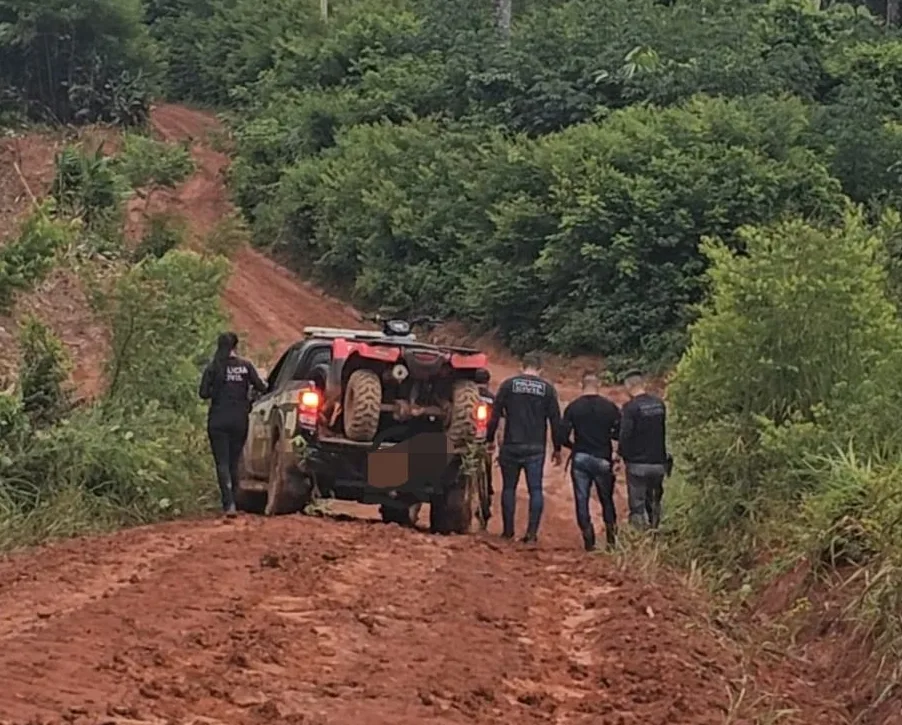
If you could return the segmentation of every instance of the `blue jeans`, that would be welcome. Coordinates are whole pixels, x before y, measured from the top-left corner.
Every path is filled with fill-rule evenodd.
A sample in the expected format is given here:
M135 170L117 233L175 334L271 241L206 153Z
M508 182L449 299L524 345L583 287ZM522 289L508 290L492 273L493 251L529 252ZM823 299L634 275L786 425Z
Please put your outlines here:
M529 519L527 535L537 535L544 506L543 491L543 473L545 458L545 452L522 454L506 452L502 448L499 458L503 485L501 499L503 527L503 536L513 536L514 530L516 499L516 490L519 482L521 470L525 472L529 501Z
M641 530L649 528L656 530L660 526L663 491L663 483L667 472L666 465L633 463L626 463L627 485L631 524Z
M616 518L616 511L613 498L614 477L610 461L584 453L574 453L571 463L571 478L573 484L577 523L587 549L592 549L595 545L595 532L591 519L589 505L593 483L600 501L608 543L613 545L615 540Z

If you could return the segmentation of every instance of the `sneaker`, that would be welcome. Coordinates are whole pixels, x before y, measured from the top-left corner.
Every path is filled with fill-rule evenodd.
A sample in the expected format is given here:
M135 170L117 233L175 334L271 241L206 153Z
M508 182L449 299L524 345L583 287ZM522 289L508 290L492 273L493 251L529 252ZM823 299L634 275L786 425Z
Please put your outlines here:
M501 534L501 538L504 539L509 540L514 538L514 534L511 532L504 532Z
M521 538L521 543L528 544L537 543L537 534L528 533Z
M237 517L237 509L233 503L225 512L225 516L228 518L233 518Z

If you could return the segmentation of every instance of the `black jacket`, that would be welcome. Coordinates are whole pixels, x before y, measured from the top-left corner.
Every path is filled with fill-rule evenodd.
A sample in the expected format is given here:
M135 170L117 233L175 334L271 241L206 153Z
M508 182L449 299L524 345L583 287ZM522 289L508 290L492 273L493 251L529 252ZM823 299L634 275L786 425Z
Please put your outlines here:
M620 455L626 463L667 464L666 437L666 408L664 402L656 396L645 393L632 399L623 407L621 425L619 449Z
M494 440L501 417L506 419L502 447L508 452L515 454L545 453L548 427L550 423L554 451L561 451L557 436L560 425L560 410L557 392L552 384L540 377L531 375L518 375L504 381L498 388L487 430L487 439L490 443Z
M211 401L208 416L208 420L211 425L246 425L250 406L249 391L252 386L260 392L265 392L267 387L250 361L237 357L230 357L226 364L224 378L219 380L215 379L214 370L209 364L205 369L200 382L199 394L201 398Z
M613 456L612 440L617 440L620 428L621 414L615 403L599 394L581 396L569 404L563 414L559 439L562 445L572 449L574 453L584 453L611 461ZM574 443L570 442L571 432L574 437Z

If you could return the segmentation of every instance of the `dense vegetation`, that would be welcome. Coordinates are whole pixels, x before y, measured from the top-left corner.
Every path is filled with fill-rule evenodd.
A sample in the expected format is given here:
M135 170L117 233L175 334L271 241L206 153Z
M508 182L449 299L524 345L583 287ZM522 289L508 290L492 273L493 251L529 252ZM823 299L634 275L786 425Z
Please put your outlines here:
M179 250L179 225L150 221L143 241L130 250L122 237L123 204L136 185L171 185L185 178L194 165L186 151L142 137L128 137L120 153L113 156L71 145L59 152L51 196L25 219L19 234L0 248L0 301L7 307L56 266L82 269L98 315L110 323L111 351L106 365L104 394L89 403L76 404L68 385L69 363L65 348L45 323L30 316L23 320L19 336L21 358L17 383L0 394L0 549L63 535L168 517L202 509L211 503L202 407L195 393L198 369L223 321L218 301L229 266L221 255L203 256Z
M896 87L902 43L864 10L838 4L819 12L802 2L678 3L621 0L515 4L511 37L504 43L493 26L490 2L411 0L335 2L327 23L319 17L319 3L188 0L150 3L151 27L168 61L167 83L178 98L229 107L238 143L233 178L236 197L253 225L257 241L364 305L451 315L500 332L515 347L604 354L611 362L669 363L683 350L686 328L704 294L706 259L699 251L699 240L711 234L740 250L736 230L743 224L772 223L791 215L831 222L840 218L848 198L874 212L896 201L902 134L891 118L899 100Z
M100 0L77 3L0 0L0 103L5 114L71 121L98 119L141 125L151 91L224 110L236 140L231 186L257 242L361 304L456 316L480 327L497 329L514 347L603 354L610 363L678 364L673 385L674 443L686 485L671 499L676 556L731 575L756 567L768 549L769 574L806 560L815 574L851 565L875 575L860 599L868 628L890 644L902 642L893 617L902 589L898 493L902 444L893 416L902 397L902 232L896 211L902 201L902 34L860 5L790 1L523 0L514 4L511 31L497 26L488 0L333 0L324 20L317 0L144 0ZM59 402L58 347L35 325L23 332L23 375L17 394L0 398L0 422L11 445L0 457L44 481L75 481L78 498L117 481L127 506L141 490L185 491L192 471L188 453L163 460L158 451L197 434L188 385L216 316L197 301L213 297L223 271L178 251L178 223L158 217L131 258L145 260L101 295L113 319L112 387L102 403L83 411ZM172 148L164 159L138 135L119 159L68 152L61 157L53 202L27 222L18 240L0 253L0 304L39 279L66 249L99 250L119 224L123 196L133 184L171 183L191 170L184 150ZM176 379L147 391L134 388L145 349L158 335L174 345ZM35 492L13 482L17 511L40 512ZM229 219L211 242L226 251L243 223ZM134 448L104 450L97 431L120 435ZM159 307L159 289L172 290L175 321ZM164 331L169 323L194 332L176 344ZM880 7L898 22L897 1Z

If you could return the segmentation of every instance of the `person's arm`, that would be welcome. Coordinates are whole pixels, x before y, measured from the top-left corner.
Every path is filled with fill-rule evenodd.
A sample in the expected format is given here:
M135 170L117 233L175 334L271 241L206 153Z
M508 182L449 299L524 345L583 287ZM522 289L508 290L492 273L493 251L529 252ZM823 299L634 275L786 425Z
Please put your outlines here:
M486 442L490 445L494 445L494 441L501 418L506 412L506 405L509 392L509 386L508 381L504 381L499 388L492 407L492 413L487 427L486 436Z
M628 404L623 408L621 418L619 438L619 452L620 456L624 461L628 461L630 454L631 438L633 434L634 426L634 414L633 406Z
M210 400L212 397L212 371L209 365L204 370L201 379L199 389L199 397L204 400Z
M573 430L572 415L572 402L566 408L563 414L559 430L558 439L560 445L572 450L573 444L571 441L571 435Z
M254 365L248 362L249 377L252 385L258 392L263 393L267 391L268 387L267 383L263 381Z
M612 413L613 418L612 420L610 432L610 436L612 440L619 440L621 432L621 411L614 403Z
M552 445L555 456L560 457L561 449L560 429L561 427L561 415L557 391L553 386L549 384L549 392L546 399L547 403L547 410L546 414L551 429Z

